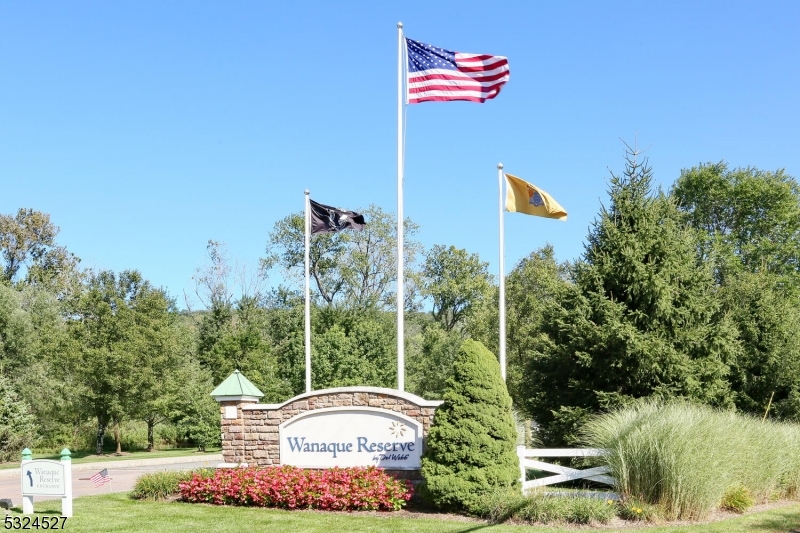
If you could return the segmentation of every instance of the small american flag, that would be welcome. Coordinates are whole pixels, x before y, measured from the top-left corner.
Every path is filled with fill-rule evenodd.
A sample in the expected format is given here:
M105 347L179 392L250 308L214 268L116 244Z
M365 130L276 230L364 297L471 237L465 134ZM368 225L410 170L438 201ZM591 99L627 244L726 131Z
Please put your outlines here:
M89 478L96 486L101 486L112 479L108 476L108 469L103 469Z
M457 53L406 38L408 63L407 76L407 85L408 103L418 103L428 101L450 101L461 100L479 102L494 98L511 76L507 57L478 54Z

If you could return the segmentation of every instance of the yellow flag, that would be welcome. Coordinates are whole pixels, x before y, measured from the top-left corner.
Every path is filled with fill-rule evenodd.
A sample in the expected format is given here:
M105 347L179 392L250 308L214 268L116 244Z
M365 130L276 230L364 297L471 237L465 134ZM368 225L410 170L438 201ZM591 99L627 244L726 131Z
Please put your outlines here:
M506 210L510 212L518 212L531 215L562 220L567 220L567 212L545 191L515 176L509 174L505 174L507 186L506 203Z

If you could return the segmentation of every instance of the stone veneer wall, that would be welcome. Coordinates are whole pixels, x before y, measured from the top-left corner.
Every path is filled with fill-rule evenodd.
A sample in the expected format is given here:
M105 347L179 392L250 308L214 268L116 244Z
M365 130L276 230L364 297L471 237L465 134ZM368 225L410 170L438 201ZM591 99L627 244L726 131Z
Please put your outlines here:
M253 401L221 401L222 427L222 454L225 462L264 466L280 464L279 425L300 414L318 409L336 407L366 406L396 411L416 420L422 425L423 449L436 407L443 402L425 400L412 394L390 389L367 387L345 387L313 391L293 398L282 404L258 404ZM237 419L224 418L225 406L237 406ZM400 476L411 478L416 478L419 471L393 471Z

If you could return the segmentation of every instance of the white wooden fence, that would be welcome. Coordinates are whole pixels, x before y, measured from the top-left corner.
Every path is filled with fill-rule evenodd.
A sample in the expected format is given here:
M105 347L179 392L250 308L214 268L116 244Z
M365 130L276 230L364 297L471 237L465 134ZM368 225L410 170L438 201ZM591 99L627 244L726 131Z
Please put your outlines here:
M611 469L607 466L601 466L582 470L548 463L537 460L541 458L564 457L592 457L605 455L605 449L527 449L523 446L517 446L517 452L520 468L520 479L523 491L536 487L547 486L568 481L585 479L615 487L617 482L613 477L606 475ZM555 474L547 477L526 481L526 468L549 472ZM619 499L619 495L613 492L593 492L589 493L580 493L580 495L588 495L615 500Z

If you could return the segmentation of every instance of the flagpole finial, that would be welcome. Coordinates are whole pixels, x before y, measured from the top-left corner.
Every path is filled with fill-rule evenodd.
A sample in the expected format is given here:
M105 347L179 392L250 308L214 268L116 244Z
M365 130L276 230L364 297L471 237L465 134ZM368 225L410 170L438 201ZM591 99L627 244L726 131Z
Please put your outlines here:
M398 22L397 25L398 28L401 29L403 28L403 24L402 22Z
M502 170L504 167L502 163L498 163L497 168L499 169L497 170Z
M310 193L310 192L307 188L304 192L307 197Z

